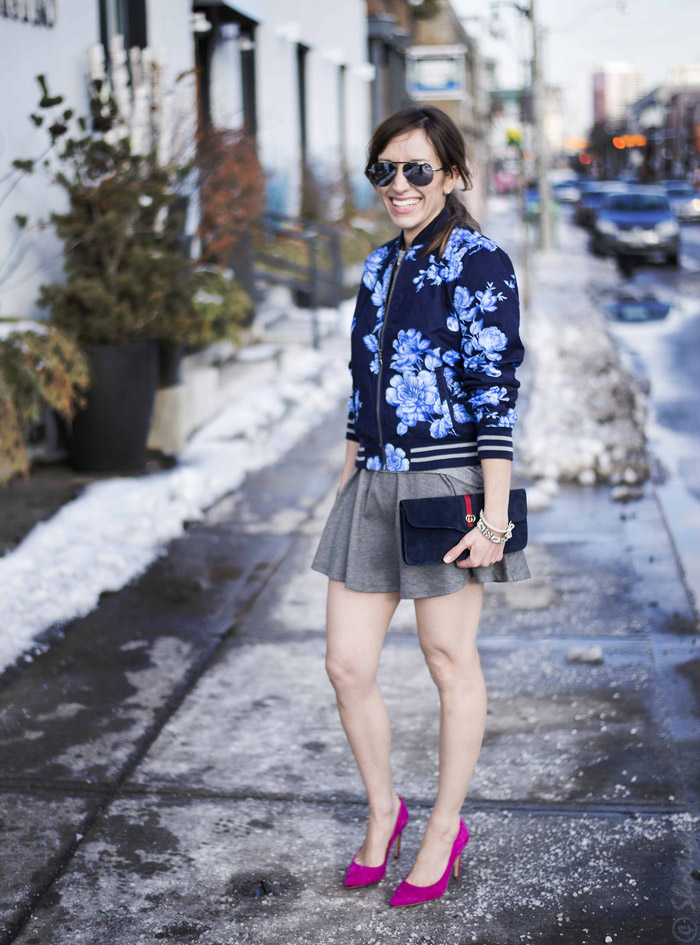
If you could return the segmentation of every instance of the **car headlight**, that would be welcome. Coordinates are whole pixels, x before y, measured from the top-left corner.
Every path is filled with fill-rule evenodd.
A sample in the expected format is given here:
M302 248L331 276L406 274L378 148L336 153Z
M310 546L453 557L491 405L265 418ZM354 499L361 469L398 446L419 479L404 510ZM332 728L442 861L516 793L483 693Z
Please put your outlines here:
M609 220L605 219L598 219L595 224L596 228L600 233L613 236L617 234L618 228L616 224Z
M655 229L660 237L669 237L677 235L679 231L678 223L674 220L664 220L655 225Z
M700 200L699 198L695 198L691 200L691 207L695 210L700 210Z

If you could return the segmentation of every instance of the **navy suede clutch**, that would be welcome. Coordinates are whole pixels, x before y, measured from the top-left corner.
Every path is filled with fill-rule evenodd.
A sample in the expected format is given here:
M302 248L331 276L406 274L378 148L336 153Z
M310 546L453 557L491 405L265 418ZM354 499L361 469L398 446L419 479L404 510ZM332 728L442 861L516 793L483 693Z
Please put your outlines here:
M477 493L401 500L399 504L403 559L409 565L416 565L441 563L446 552L457 544L460 539L475 526L484 503L484 493ZM527 545L527 511L526 492L524 488L510 490L508 510L508 517L514 524L512 535L504 544L504 554L521 550ZM465 550L454 560L465 560L468 556Z

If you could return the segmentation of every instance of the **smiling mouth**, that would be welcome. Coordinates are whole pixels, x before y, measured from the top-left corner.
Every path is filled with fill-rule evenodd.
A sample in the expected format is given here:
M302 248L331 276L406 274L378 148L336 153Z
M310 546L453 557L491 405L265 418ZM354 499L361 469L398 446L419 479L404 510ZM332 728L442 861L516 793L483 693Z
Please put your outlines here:
M405 208L416 205L420 202L420 198L406 198L401 200L394 198L390 198L393 205L399 208Z

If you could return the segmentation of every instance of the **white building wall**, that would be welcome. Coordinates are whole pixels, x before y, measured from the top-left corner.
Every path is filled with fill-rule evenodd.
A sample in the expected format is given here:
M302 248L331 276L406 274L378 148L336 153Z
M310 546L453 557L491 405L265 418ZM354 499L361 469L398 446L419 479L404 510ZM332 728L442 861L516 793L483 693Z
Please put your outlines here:
M594 83L598 82L603 91L603 99L604 113L603 120L620 121L624 119L627 107L642 96L644 77L642 72L630 63L624 62L612 61L604 63L600 69L594 74Z
M165 62L170 78L174 79L177 74L194 68L194 46L191 28L191 3L186 0L147 0L147 38L149 46L161 57L161 61Z
M361 209L370 206L374 201L374 191L364 175L364 169L367 159L367 149L372 131L371 122L371 85L365 78L361 78L354 70L348 69L346 77L346 101L347 123L346 140L348 167L356 201Z
M28 117L35 110L42 94L35 77L41 73L46 74L51 95L63 94L66 107L72 107L84 114L87 107L84 50L99 38L98 3L85 4L84 0L60 0L55 26L49 28L0 17L0 60L5 78L5 93L0 98L0 179L9 173L13 159L36 156L44 151L48 138L45 128L36 128ZM55 281L61 274L61 243L48 231L32 237L29 250L16 270L2 282L2 272L17 241L19 231L13 221L15 214L25 214L33 221L64 208L63 191L51 185L40 169L21 180L6 200L2 201L7 185L0 186L0 317L24 317L42 314L35 304L39 283Z
M342 3L321 4L316 0L299 0L293 6L286 0L261 0L262 23L256 32L257 105L258 133L261 160L269 174L269 200L272 208L293 214L299 210L300 138L298 110L296 45L299 41L310 48L307 57L307 124L308 158L327 173L337 174L340 168L338 98L338 64L346 64L346 137L351 175L364 191L364 152L370 133L370 85L353 71L367 63L367 22L365 0L346 0Z
M171 96L170 113L170 123L172 130L171 157L184 162L193 156L197 121L196 106L195 48L191 24L191 0L147 0L147 41L156 59L163 67L163 88ZM196 224L196 220L189 220L186 228L190 233ZM196 201L193 201L191 209L196 216Z
M66 107L73 107L77 114L87 113L87 82L86 49L101 39L97 0L58 0L56 24L51 29L0 17L0 60L5 75L12 78L12 93L0 96L0 179L7 174L14 159L34 156L42 152L48 140L45 129L35 127L28 117L36 109L41 94L35 75L46 74L51 94L63 94ZM46 312L36 306L39 285L60 279L62 268L62 244L49 229L32 237L17 269L3 281L2 274L19 232L13 221L15 214L24 214L34 221L65 209L64 193L41 170L23 178L5 201L0 203L0 317L46 317ZM147 28L149 44L164 55L169 79L194 67L194 48L190 26L191 3L187 0L147 0ZM184 127L184 120L194 120L194 79L191 75L180 84L182 119L180 123L183 139L191 139L193 126ZM0 185L0 201L6 188Z
M271 22L268 18L256 31L256 86L258 143L259 155L267 175L268 200L271 210L291 212L298 207L298 163L300 151L300 128L298 114L296 45L277 34L278 27L289 22L287 18Z
M239 48L239 32L237 23L230 23L216 36L216 46L212 56L211 69L211 121L216 128L229 129L239 129L244 124L244 107L242 91L241 60Z
M309 160L326 174L338 175L340 168L339 63L346 64L345 129L348 166L359 204L370 204L373 192L363 175L366 148L371 131L370 86L367 75L367 25L365 0L323 4L316 0L260 0L242 10L260 18L256 34L256 91L259 152L267 177L269 207L292 214L299 212L301 153L296 51L298 41L309 47L307 58L307 135ZM28 117L39 101L38 72L46 73L52 93L65 95L66 105L86 113L86 48L99 41L98 0L59 0L57 24L51 29L0 17L0 61L5 75L12 77L12 93L0 97L0 178L8 172L12 159L37 155L47 143L44 130L35 128ZM180 72L191 72L181 85L181 110L191 123L185 137L194 129L194 44L190 22L191 0L147 0L148 45L164 55L170 79ZM49 230L37 235L16 271L0 287L0 317L45 317L45 313L35 306L39 285L61 278L61 245ZM24 214L35 220L64 209L63 191L38 173L21 181L0 207L0 272L18 237L13 215ZM224 39L215 57L212 108L213 116L230 127L239 126L242 109L238 66L230 61L236 38Z

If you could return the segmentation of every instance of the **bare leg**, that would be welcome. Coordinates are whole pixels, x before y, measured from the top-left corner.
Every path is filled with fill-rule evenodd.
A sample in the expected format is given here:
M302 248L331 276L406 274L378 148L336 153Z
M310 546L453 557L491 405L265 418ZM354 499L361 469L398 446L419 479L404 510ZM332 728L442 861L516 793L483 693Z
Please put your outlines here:
M461 591L440 597L417 599L415 605L420 643L440 697L439 784L436 800L413 868L406 878L413 885L427 886L437 881L444 873L459 826L459 817L480 751L486 720L487 695L476 642L483 597L483 585L471 580Z
M367 866L381 866L398 813L400 803L394 789L390 764L391 735L389 718L377 681L377 671L383 642L391 619L399 602L399 593L368 593L349 590L342 582L329 579L327 607L327 645L326 668L336 694L336 699L342 723L365 786L370 810L369 823L364 843L356 857L357 862Z

